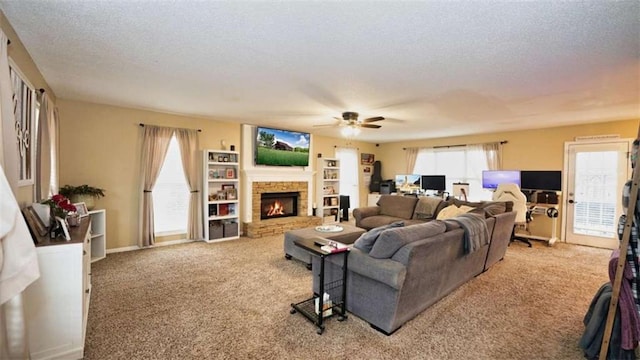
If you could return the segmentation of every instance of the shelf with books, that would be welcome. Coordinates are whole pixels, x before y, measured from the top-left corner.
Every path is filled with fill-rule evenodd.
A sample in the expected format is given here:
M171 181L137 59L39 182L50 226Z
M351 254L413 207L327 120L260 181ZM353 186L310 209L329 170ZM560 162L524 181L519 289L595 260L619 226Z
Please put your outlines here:
M239 238L239 209L240 203L239 194L239 153L234 151L216 150L204 150L203 155L203 197L204 209L203 213L205 222L204 241L209 242L228 240Z

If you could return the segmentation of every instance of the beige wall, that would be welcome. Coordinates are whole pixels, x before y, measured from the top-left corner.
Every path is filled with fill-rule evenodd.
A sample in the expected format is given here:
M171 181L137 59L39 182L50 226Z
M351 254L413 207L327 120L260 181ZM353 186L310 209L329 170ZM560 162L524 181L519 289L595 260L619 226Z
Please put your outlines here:
M96 208L103 208L107 210L107 249L127 247L137 245L137 233L139 198L140 136L141 130L140 123L164 126L202 129L199 139L201 149L211 148L220 149L221 140L225 140L227 145L235 144L239 149L240 139L240 124L202 119L168 114L74 101L60 100L58 104L60 115L60 186L68 184L75 185L87 184L106 189L106 196L96 201ZM159 242L185 237L176 237L158 238Z
M392 179L395 174L407 173L406 162L403 147L426 147L507 141L503 149L503 169L530 170L562 170L564 157L564 142L573 141L576 136L587 136L616 134L623 138L636 138L638 133L639 119L631 120L589 124L541 129L444 138L415 141L408 141L382 144L379 148L383 179Z
M3 13L0 10L0 27L12 43L8 46L8 56L17 66L26 78L29 83L37 89L43 88L55 103L56 97L52 91L15 32ZM18 189L16 196L21 208L33 202L33 186L23 186ZM0 143L1 145L1 136Z

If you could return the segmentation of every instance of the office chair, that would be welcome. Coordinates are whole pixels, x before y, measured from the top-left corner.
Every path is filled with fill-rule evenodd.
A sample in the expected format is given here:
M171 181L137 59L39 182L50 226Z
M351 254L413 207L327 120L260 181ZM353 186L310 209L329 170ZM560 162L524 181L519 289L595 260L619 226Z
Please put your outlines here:
M531 215L527 206L527 197L520 189L518 185L513 183L502 183L504 184L499 184L492 197L492 201L509 201L513 202L513 210L517 213L514 226L512 233L510 243L517 240L526 243L529 247L533 247L529 239L515 236L515 231L516 227L524 225L531 221Z

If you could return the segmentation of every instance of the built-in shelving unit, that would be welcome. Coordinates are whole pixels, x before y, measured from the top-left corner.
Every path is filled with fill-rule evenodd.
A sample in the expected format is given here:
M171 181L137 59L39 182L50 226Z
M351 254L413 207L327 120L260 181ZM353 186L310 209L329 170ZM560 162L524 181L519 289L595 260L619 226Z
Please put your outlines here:
M234 151L218 150L204 150L203 155L203 191L204 241L211 242L235 239L239 238L240 232L239 223L239 194L239 153Z
M339 195L340 191L339 187L340 183L339 174L340 176L340 160L333 158L317 158L316 187L316 215L322 218L324 223L335 223L339 221L340 196Z

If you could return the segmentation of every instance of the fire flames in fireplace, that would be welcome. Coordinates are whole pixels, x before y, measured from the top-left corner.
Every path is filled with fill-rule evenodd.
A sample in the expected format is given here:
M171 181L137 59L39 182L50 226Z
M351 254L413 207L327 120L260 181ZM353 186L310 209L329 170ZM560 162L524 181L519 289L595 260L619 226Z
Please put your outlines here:
M299 192L282 192L284 193L275 192L271 193L262 193L261 196L260 206L261 210L261 219L265 219L278 218L292 216L297 216Z
M266 215L269 216L274 216L283 215L285 214L283 205L280 201L276 200L269 208Z

